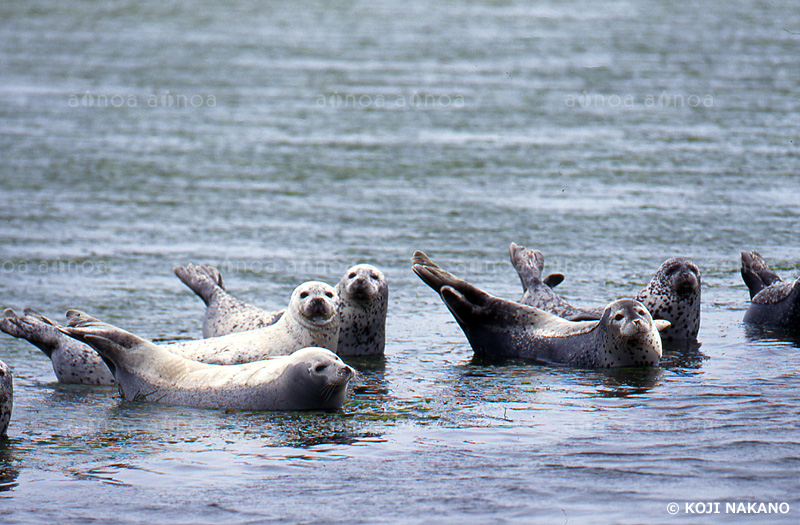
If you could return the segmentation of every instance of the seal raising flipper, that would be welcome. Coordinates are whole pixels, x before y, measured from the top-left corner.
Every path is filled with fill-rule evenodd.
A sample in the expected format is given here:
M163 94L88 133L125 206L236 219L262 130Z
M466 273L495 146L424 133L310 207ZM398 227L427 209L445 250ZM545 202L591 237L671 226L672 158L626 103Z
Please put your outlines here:
M569 321L543 310L493 296L441 269L422 252L416 252L412 259L414 272L427 284L438 292L464 332L476 355L491 357L517 357L587 368L603 368L629 366L655 366L659 362L662 348L658 329L667 327L670 323L660 320L654 321L642 304L629 299L613 302L606 307L600 320L577 322Z
M322 347L332 351L336 350L339 334L339 319L336 306L337 296L334 288L322 282L310 281L300 285L293 292L287 310L275 324L243 332L236 332L222 336L163 345L163 348L187 358L213 364L237 364L250 362L278 355L287 355L304 347Z
M661 333L663 340L695 340L698 336L700 321L701 281L699 269L695 264L685 258L675 257L663 262L647 286L633 298L645 305L654 319L662 319L670 321L670 326ZM544 286L539 279L544 265L544 256L537 250L528 250L513 243L510 247L511 262L517 271L523 284L524 294L520 300L522 304L538 307L570 320L599 319L603 309L585 310L574 307L556 295L551 289L556 285Z
M268 312L235 298L225 290L220 272L215 268L207 266L195 266L190 264L186 266L177 266L173 270L177 277L202 299L206 305L203 322L203 337L212 337L262 328L278 321L284 311Z
M89 346L81 343L61 332L56 324L32 309L26 308L21 317L9 308L0 320L0 329L12 336L27 340L38 348L51 359L54 372L59 382L98 385L111 385L114 381L113 376L98 354Z
M383 273L376 267L366 264L352 266L343 276L335 288L338 296L337 308L340 320L339 338L336 353L341 356L383 355L385 346L385 327L388 304L388 287ZM260 328L277 323L285 311L269 312L243 302L230 295L222 286L222 277L215 268L189 265L176 267L174 271L181 280L203 299L207 306L203 323L203 337L215 337Z
M565 301L551 290L564 279L562 274L554 274L543 281L541 277L544 267L544 256L539 250L528 250L511 242L509 249L511 263L518 272L524 292L519 302L526 305L543 309L565 319L576 321L581 320L593 320L600 319L602 315L602 309L583 309L575 307Z
M337 409L344 403L347 384L355 372L330 351L319 348L306 348L285 356L239 365L210 365L183 358L135 335L71 309L67 314L69 325L62 329L65 333L95 348L112 369L124 399L207 408L220 408L254 410L304 410Z
M748 252L742 252L742 276L749 289L751 297L751 303L744 317L744 322L751 324L794 331L800 331L800 278L792 282L784 282L778 275L771 271L762 258L756 251Z
M0 361L0 436L6 435L7 430L10 420L13 407L13 379L11 370L4 362Z
M751 300L764 289L774 284L782 282L781 278L771 270L765 262L762 256L757 251L745 252L741 252L742 263L741 272L743 279L749 290Z

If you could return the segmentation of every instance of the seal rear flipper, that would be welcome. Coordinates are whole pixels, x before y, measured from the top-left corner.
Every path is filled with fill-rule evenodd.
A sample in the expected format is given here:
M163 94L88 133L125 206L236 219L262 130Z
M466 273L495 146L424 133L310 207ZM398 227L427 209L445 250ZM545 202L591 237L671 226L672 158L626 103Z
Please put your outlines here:
M435 268L439 268L439 266L430 259L423 251L416 250L411 258L412 266L417 265L430 267Z
M177 266L172 270L178 278L205 302L204 303L208 306L217 293L225 290L223 284L221 275L217 269L213 267L190 264L186 266Z
M778 282L782 282L781 278L769 269L763 258L757 251L745 252L741 252L742 264L741 271L742 277L749 290L751 299L766 287Z
M544 266L544 256L539 250L528 250L523 246L519 246L512 242L509 247L510 260L512 265L518 273L523 289L526 290L543 282L541 277Z
M471 284L456 277L452 274L436 266L427 266L415 265L412 270L427 284L433 289L441 294L442 289L446 286L453 288L463 295L470 301L480 303L485 296L491 297L490 295Z
M50 358L53 352L58 346L60 333L55 323L42 316L32 309L26 308L23 312L23 316L20 316L11 309L6 309L2 318L0 318L0 330L14 337L24 339L28 341L44 352Z
M78 340L87 344L97 351L108 366L116 378L120 364L128 360L132 349L137 349L141 347L160 353L167 352L156 345L140 337L112 325L105 323L77 310L69 310L66 315L68 319L67 327L58 327L62 332ZM132 355L129 359L135 359Z

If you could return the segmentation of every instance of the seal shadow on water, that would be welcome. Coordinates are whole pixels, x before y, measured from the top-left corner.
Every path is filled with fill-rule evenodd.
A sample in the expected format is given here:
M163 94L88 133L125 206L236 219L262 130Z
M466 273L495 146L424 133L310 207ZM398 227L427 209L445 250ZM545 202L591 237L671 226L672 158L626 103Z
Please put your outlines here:
M753 324L743 323L743 328L746 340L750 343L779 343L790 344L796 348L800 348L800 330L787 329L768 327Z
M20 472L19 460L15 456L15 440L9 438L4 436L0 436L0 492L13 490L18 484L17 480L19 476Z
M561 373L565 374L566 381L587 380L584 386L595 386L600 394L604 397L624 397L632 395L645 393L659 384L664 377L664 369L660 367L624 367L601 369L586 369L573 367L545 362L537 362L540 366L534 368L530 367L532 360L515 358L503 359L474 356L469 363L473 367L487 370L493 367L500 367L519 366L532 378L546 378L555 373Z

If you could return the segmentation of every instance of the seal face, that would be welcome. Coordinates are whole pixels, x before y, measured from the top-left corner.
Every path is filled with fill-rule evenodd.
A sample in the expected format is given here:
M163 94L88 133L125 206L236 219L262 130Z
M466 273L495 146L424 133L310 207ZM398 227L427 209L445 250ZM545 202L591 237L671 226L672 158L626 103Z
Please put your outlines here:
M661 334L663 339L668 341L685 340L696 340L700 327L701 279L698 267L688 259L677 257L663 262L647 286L633 298L645 305L653 318L670 321L670 326ZM600 319L604 309L583 309L572 306L557 295L552 288L563 280L563 275L555 274L543 279L544 255L537 250L528 250L511 242L510 249L511 261L518 273L522 282L524 293L520 303L537 307L569 320L581 320Z
M383 355L385 346L385 327L388 304L388 286L382 272L372 265L360 264L349 268L335 288L338 296L337 308L340 320L339 340L335 352L341 356L370 355ZM203 337L214 337L266 327L279 321L285 310L269 312L236 299L224 289L219 271L211 267L190 265L185 267L179 266L174 269L175 274L207 304L204 315L203 328Z
M585 368L605 368L629 366L658 366L662 352L661 338L657 330L669 327L669 321L653 320L646 308L638 301L625 299L613 302L604 309L600 319L592 321L570 321L538 308L495 297L441 269L422 252L416 252L412 258L413 270L425 283L438 292L463 330L476 354L493 357L518 357L549 363L556 363Z
M113 375L101 358L91 347L63 334L55 323L34 310L26 308L21 316L10 309L6 309L0 321L0 329L10 335L29 341L50 358L58 382L97 385L110 385L114 383Z
M287 355L305 347L320 347L335 351L338 342L339 320L336 307L337 295L334 288L322 282L311 281L302 284L294 290L287 309L276 323L257 329L204 339L163 345L163 348L189 359L212 364L229 365L256 361L278 355Z
M635 298L644 304L654 318L669 320L672 325L661 333L662 337L666 341L683 340L693 340L697 338L700 324L701 288L701 279L698 267L686 258L677 257L669 259L663 263L656 272L650 282Z
M345 399L347 385L355 372L329 350L320 348L305 348L288 355L237 365L210 365L187 359L130 333L92 318L78 311L67 312L68 326L62 329L66 334L90 345L102 356L113 372L123 397L128 400L208 408L220 408L254 410L315 410L340 408Z
M742 260L741 272L743 279L749 290L751 298L751 303L744 317L745 323L793 331L800 331L800 278L792 282L785 282L767 266L762 256L757 251L741 252Z
M0 436L5 436L10 422L13 405L13 379L11 370L4 362L0 361Z
M340 329L337 354L341 356L383 355L385 347L385 324L388 307L388 286L382 272L374 266L361 264L349 269L338 283L336 289L339 295Z

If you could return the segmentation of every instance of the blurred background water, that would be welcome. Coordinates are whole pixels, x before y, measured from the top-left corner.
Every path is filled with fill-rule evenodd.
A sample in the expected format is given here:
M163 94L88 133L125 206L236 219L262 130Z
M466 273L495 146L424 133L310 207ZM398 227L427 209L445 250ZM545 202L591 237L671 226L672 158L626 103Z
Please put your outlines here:
M282 307L297 283L315 278L334 283L355 262L370 262L385 270L391 292L385 360L351 362L361 372L341 413L268 414L162 407L121 401L114 389L57 385L48 359L30 344L2 335L0 357L15 370L15 407L8 440L0 443L0 512L3 522L166 521L420 522L485 521L568 523L685 521L685 502L762 502L788 502L790 511L768 516L725 515L727 520L796 523L800 509L799 342L740 323L749 298L738 272L740 250L758 249L785 279L799 275L800 12L793 1L688 4L674 1L462 2L77 1L34 0L0 5L0 307L32 306L56 320L75 307L151 339L200 338L202 303L172 275L171 267L190 262L217 265L235 296L270 309ZM638 292L662 261L677 254L691 258L703 271L701 348L669 349L659 369L605 373L509 363L479 363L440 299L410 272L409 256L420 248L445 267L499 296L518 299L522 290L506 256L511 241L543 250L549 270L568 274L558 291L574 303L594 306ZM681 505L676 517L667 513L670 501Z

